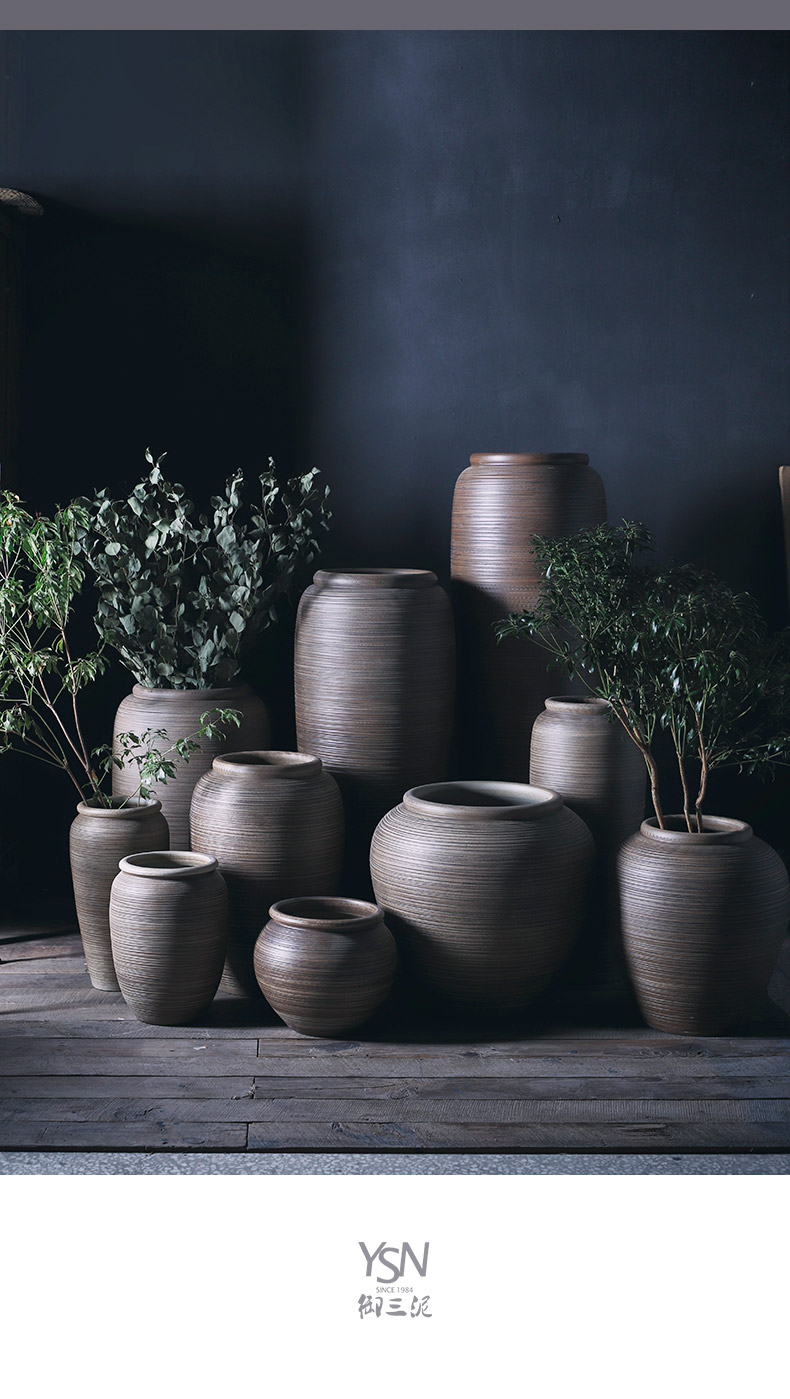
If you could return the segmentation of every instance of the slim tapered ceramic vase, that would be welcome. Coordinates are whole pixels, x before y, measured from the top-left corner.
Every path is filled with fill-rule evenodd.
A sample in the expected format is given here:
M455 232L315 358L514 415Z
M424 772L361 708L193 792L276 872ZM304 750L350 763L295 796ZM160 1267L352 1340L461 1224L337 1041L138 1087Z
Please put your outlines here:
M273 902L298 895L331 895L337 891L342 861L344 828L342 800L337 785L318 758L299 752L266 751L232 753L214 759L211 770L199 780L191 800L191 848L216 857L229 891L230 929L222 989L237 995L258 995L258 985L253 967L253 948Z
M451 575L458 644L457 726L461 768L469 777L529 781L529 733L546 697L558 689L557 672L546 672L546 653L531 642L511 637L497 644L494 624L509 614L535 607L543 574L530 546L533 534L563 537L606 520L604 485L585 454L539 453L476 453L456 483L452 516Z
M143 851L169 849L169 830L158 799L113 798L111 807L99 806L95 800L80 803L70 830L70 862L79 929L92 985L99 990L116 992L120 989L114 966L111 947L109 913L111 887L118 872L119 860L126 856Z
M377 827L370 850L373 888L413 978L463 1011L484 1014L504 1014L524 1008L551 984L569 956L582 925L587 887L594 856L593 840L583 821L566 807L557 793L525 784L473 781L420 786L406 793L401 804L386 815Z
M596 856L584 925L568 973L578 982L614 986L621 982L616 854L624 840L639 830L645 811L647 776L644 758L612 714L608 702L594 697L549 696L533 726L531 740L530 782L559 792L567 806L584 820L595 840Z
M113 958L121 992L138 1019L150 1024L175 1025L187 1023L208 1008L219 986L225 955L228 923L227 892L215 858L200 853L171 851L134 854L120 861L120 871L113 884L110 901L110 926Z
M668 829L660 830L655 818L647 819L622 848L618 858L623 941L630 974L644 1018L651 1027L672 1033L711 1035L725 1033L760 1015L790 917L790 890L785 866L775 850L755 836L747 823L713 816L704 817L702 833L688 833L683 817L664 817Z

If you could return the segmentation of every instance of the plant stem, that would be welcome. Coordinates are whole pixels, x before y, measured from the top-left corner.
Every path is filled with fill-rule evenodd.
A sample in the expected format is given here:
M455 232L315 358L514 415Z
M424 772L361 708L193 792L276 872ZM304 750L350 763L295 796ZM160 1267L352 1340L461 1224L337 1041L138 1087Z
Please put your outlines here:
M707 789L709 770L708 757L701 733L698 729L698 739L701 767L699 789L695 805L697 828L698 833L702 832L703 827L701 810Z
M691 809L690 794L682 755L680 747L676 746L676 752L683 792L683 809L688 832L693 833L691 814Z

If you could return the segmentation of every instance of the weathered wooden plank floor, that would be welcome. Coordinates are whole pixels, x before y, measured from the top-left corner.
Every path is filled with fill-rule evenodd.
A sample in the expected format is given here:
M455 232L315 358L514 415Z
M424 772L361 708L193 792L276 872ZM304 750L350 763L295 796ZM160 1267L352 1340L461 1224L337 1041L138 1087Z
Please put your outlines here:
M202 1023L182 1028L145 1026L136 1021L119 994L98 993L90 985L78 936L65 920L0 928L0 1148L48 1150L311 1151L738 1152L790 1151L790 943L775 976L763 1019L742 1035L711 1039L674 1037L647 1030L625 1002L571 1010L567 995L517 1024L496 1027L460 1026L397 1004L353 1041L311 1040L292 1033L265 1007L220 997Z

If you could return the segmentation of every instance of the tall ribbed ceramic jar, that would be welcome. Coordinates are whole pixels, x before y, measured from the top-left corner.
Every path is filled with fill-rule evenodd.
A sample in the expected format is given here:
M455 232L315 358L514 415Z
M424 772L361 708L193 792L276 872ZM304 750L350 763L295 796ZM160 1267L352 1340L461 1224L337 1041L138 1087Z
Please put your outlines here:
M612 718L609 703L596 697L553 696L546 699L544 708L533 725L531 741L530 782L559 792L568 807L582 817L596 842L596 861L584 929L574 954L573 969L576 978L614 985L619 979L618 962L616 854L623 841L638 831L645 814L647 775L644 759L619 722Z
M91 983L98 990L117 992L119 988L111 951L109 915L110 893L121 859L134 853L169 849L169 831L158 800L133 797L124 800L113 797L111 807L100 806L92 799L77 806L77 815L70 829L70 862L78 923Z
M207 1008L216 993L222 972L227 938L227 892L215 858L198 853L173 851L136 853L122 859L110 895L110 926L113 957L121 992L137 1018L146 1023L165 1025L185 1024Z
M199 779L211 766L214 757L222 752L266 748L269 742L269 718L264 704L247 684L224 688L158 689L135 684L131 693L121 702L115 717L112 741L117 752L117 734L125 732L141 733L149 728L166 730L169 743L195 733L199 727L201 714L215 708L240 710L242 717L240 727L228 724L225 738L202 738L199 752L194 753L187 764L179 764L176 775L165 784L154 784L151 792L160 802L169 827L171 848L178 850L189 850L189 813L192 794ZM121 769L113 767L112 782L114 796L124 798L136 790L136 767L128 766Z
M532 535L565 536L606 521L604 485L585 454L529 453L477 453L456 483L452 516L451 569L458 641L458 688L457 717L461 766L467 776L528 781L530 730L547 696L558 689L557 671L546 671L546 653L520 637L496 643L494 625L501 617L535 607L542 575L531 548Z
M413 978L466 1012L500 1014L521 1009L546 989L566 962L582 925L588 879L594 858L593 840L583 821L566 807L557 793L525 784L472 781L421 786L406 793L401 804L382 818L370 846L373 888Z
M663 830L652 817L624 844L618 857L623 941L628 966L642 1012L649 1026L669 1033L722 1034L760 1016L790 917L790 886L782 859L768 844L753 835L750 825L730 818L704 817L702 833L689 833L682 817L668 816Z
M230 928L222 989L235 994L258 995L258 987L253 966L253 951L256 940L268 918L271 903L282 899L335 894L340 879L344 834L343 808L338 786L317 757L295 752L260 751L232 753L214 759L211 770L200 779L193 794L190 818L192 849L216 857L228 888Z
M300 602L296 626L295 669L296 724L299 750L317 755L340 784L346 815L347 858L344 873L344 892L357 895L367 889L369 841L378 820L411 784L442 779L446 774L453 719L454 677L454 637L450 603L435 574L426 570L384 568L318 572Z

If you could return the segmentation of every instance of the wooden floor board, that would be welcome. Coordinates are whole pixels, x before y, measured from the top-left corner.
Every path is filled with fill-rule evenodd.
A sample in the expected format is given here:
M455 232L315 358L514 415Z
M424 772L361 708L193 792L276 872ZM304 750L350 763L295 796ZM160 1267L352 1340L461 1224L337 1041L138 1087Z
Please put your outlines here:
M786 945L763 1013L743 1034L710 1038L664 1035L646 1028L629 1002L557 997L517 1023L467 1025L390 1006L355 1038L338 1041L305 1039L286 1028L261 1000L254 1004L220 995L200 1025L159 1028L138 1023L119 993L99 993L90 986L81 946L66 917L43 922L25 919L0 932L0 1150L190 1151L751 1152L790 1151L790 943Z

